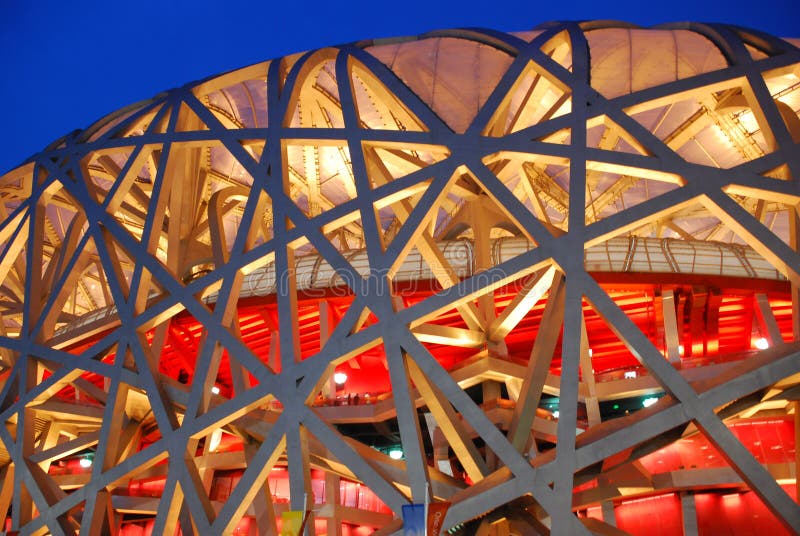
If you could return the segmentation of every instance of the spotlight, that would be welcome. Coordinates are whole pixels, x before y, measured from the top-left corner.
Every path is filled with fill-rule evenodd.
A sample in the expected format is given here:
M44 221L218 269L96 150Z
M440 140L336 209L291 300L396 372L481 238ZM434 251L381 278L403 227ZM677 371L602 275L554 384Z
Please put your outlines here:
M219 387L215 385L211 388L211 392L216 395L220 393L220 391Z
M402 449L396 448L392 448L394 449L389 450L388 454L391 458L395 460L399 460L403 458L403 453Z
M760 350L764 350L768 348L769 348L769 343L767 339L763 337L759 337L755 342L755 347Z
M647 408L648 407L654 404L658 401L658 397L647 397L649 398L645 398L642 402L643 407Z
M553 417L556 419L558 419L560 414L561 413L557 410L556 410L552 412Z
M336 372L333 377L334 381L334 383L338 385L342 385L346 382L348 378L347 374L346 374L342 372Z
M79 461L79 465L83 468L88 468L92 466L92 460L88 457L81 457Z

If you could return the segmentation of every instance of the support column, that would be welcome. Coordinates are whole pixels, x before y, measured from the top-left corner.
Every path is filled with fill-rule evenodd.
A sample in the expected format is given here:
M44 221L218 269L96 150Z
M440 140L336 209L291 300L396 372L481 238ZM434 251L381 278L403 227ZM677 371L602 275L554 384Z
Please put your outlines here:
M279 347L280 343L278 333L279 332L274 330L270 332L270 341L268 361L268 365L274 372L278 373L280 369L280 349Z
M251 536L264 536L277 533L277 527L275 509L269 484L268 478L260 485L253 501L254 516L251 520L249 534ZM257 454L259 445L253 441L248 441L244 446L245 460L248 465Z
M522 380L518 378L509 377L505 381L506 388L509 395L509 399L515 402L518 402L520 392L522 387Z
M326 472L325 477L325 502L330 510L331 514L326 523L328 536L341 536L341 522L339 518L340 502L340 477L335 474Z
M488 380L482 383L482 392L484 404L489 401L495 401L501 397L501 385L498 381ZM486 447L486 464L490 470L497 469L499 461L494 451Z
M320 343L320 348L324 348L329 339L332 326L332 314L329 303L323 300L319 302ZM322 386L322 395L324 399L334 399L336 395L336 386L333 373L331 373L329 378Z
M617 523L613 501L608 500L602 502L601 505L602 517L604 522L612 526L617 527Z
M705 316L708 294L705 288L699 287L694 287L689 298L690 308L690 319L689 332L690 344L685 346L685 351L689 353L692 357L703 357L705 350L705 341L706 327Z
M433 451L434 466L441 471L446 474L453 476L453 470L449 458L449 445L443 432L438 425L432 413L426 413L425 416L426 423Z
M706 355L716 355L719 351L719 317L720 307L722 300L722 296L719 289L709 289L706 307Z
M668 361L674 365L680 363L679 340L679 336L674 293L671 289L662 291L662 307L664 323L664 331L667 354Z
M792 315L792 329L793 339L796 341L800 340L800 288L792 282L791 287ZM795 205L794 209L789 209L789 243L795 251L800 251L800 216L798 213L799 208Z
M800 401L793 401L794 413L795 445L795 458L796 502L800 503L800 450L796 447L800 446ZM800 288L792 282L791 287L792 317L792 336L794 341L800 341ZM789 226L790 244L795 251L800 251L800 214L798 214L798 207L789 210Z
M535 415L548 374L554 350L563 321L564 301L564 279L560 274L555 277L545 308L537 337L535 338L528 365L518 397L518 402L515 408L508 434L509 441L520 452L524 451L534 421Z
M468 205L468 219L473 231L475 259L475 268L477 272L487 270L492 266L490 232L491 228L491 222L487 220L484 207L487 198L484 194ZM496 317L495 309L494 292L489 292L479 296L478 300L483 326L488 327ZM503 340L499 343L504 346Z
M794 411L795 450L795 465L796 495L796 502L800 503L800 450L796 449L799 444L800 446L800 401L793 401Z
M0 468L0 513L2 513L2 518L4 524L13 498L15 475L15 465L10 463Z
M697 520L695 498L693 493L681 493L681 503L683 526L683 536L698 536L698 525Z
M770 346L777 344L781 344L783 341L782 336L775 317L770 305L766 294L759 293L754 296L756 309L761 335L769 341Z
M483 402L493 401L499 399L501 396L501 385L499 382L491 380L487 380L482 383L482 388Z
M46 426L46 430L44 433L37 450L42 451L46 451L56 446L57 445L60 431L60 425L54 420L50 420ZM49 470L52 460L49 459L40 463L40 466L46 474ZM77 394L78 389L75 389Z
M301 425L297 428L286 433L286 441L287 463L289 474L290 502L292 510L305 512L313 509L314 501L314 496L311 483L307 432L305 426ZM308 521L304 535L308 536L314 532L314 517L313 513L308 516Z
M579 361L580 375L587 392L584 401L587 413L588 423L590 427L601 423L601 419L598 398L596 392L596 385L592 361L591 350L589 347L585 319L581 313L581 336Z
M23 481L23 471L14 471L14 489L11 507L12 511L12 530L17 530L32 520L34 507L33 500L27 488L28 484ZM18 460L27 458L34 454L36 432L35 427L36 411L26 407L22 412L17 423L16 436L17 444L12 446ZM34 358L27 357L25 367L21 370L25 389L33 389L37 384L37 370L39 366Z

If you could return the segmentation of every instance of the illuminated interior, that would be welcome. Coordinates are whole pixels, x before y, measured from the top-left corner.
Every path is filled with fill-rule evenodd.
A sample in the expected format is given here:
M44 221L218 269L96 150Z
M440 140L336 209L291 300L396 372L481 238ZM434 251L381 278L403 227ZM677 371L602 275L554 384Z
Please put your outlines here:
M800 400L800 158L800 42L735 27L686 23L647 29L606 21L548 24L523 33L449 29L416 37L364 41L275 59L193 83L120 110L62 139L0 178L0 460L0 509L7 530L27 533L190 534L280 534L285 511L308 511L307 535L403 534L402 504L448 501L445 528L452 534L719 534L734 530L800 531L796 471Z

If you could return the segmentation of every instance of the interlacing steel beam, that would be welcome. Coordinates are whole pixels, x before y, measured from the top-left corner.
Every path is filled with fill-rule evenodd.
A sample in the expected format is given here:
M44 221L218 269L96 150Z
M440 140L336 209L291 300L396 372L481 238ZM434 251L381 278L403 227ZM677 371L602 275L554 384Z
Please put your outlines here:
M549 23L518 35L486 30L441 31L410 39L337 46L261 63L167 92L65 137L0 179L0 466L0 521L23 534L123 534L128 524L167 534L277 534L289 509L308 513L306 533L341 534L343 523L371 527L378 534L401 534L403 504L450 501L444 527L481 534L609 534L617 532L613 501L656 493L657 480L640 458L683 435L701 434L719 453L741 488L752 490L785 529L800 533L800 509L774 468L764 465L732 431L731 419L797 411L800 262L798 243L800 159L800 50L789 42L737 27L695 24L642 29L606 22ZM650 407L612 419L603 405L646 393L662 397ZM593 480L604 521L588 518L579 506ZM376 504L344 505L348 484L367 487ZM685 530L690 531L700 507L691 494L680 495ZM603 254L608 271L598 278L587 260ZM402 459L391 458L384 444L390 440L403 449ZM703 250L709 235L731 242Z

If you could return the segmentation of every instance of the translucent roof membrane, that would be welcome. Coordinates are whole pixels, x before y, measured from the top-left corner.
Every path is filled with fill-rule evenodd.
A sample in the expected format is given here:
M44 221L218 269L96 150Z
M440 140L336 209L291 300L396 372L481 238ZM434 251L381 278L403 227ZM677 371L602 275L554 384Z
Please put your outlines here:
M758 414L790 416L800 350L792 285L800 286L797 228L800 126L800 52L795 44L738 27L683 23L647 29L616 22L549 23L514 34L476 29L442 30L419 37L364 41L285 56L205 79L120 110L56 142L0 179L0 403L0 519L11 532L281 533L281 522L269 509L315 512L315 533L335 533L340 523L359 520L354 533L397 532L407 503L452 501L446 529L464 523L460 533L527 533L547 525L555 535L608 531L583 517L601 496L612 509L633 497L674 492L677 480L648 478L637 458L662 448L682 430L720 448L733 486L763 486L754 493L787 527L797 521L797 506L741 448L731 448L727 422ZM721 472L683 479L718 491ZM336 487L358 498L338 509ZM721 468L715 459L697 470Z

